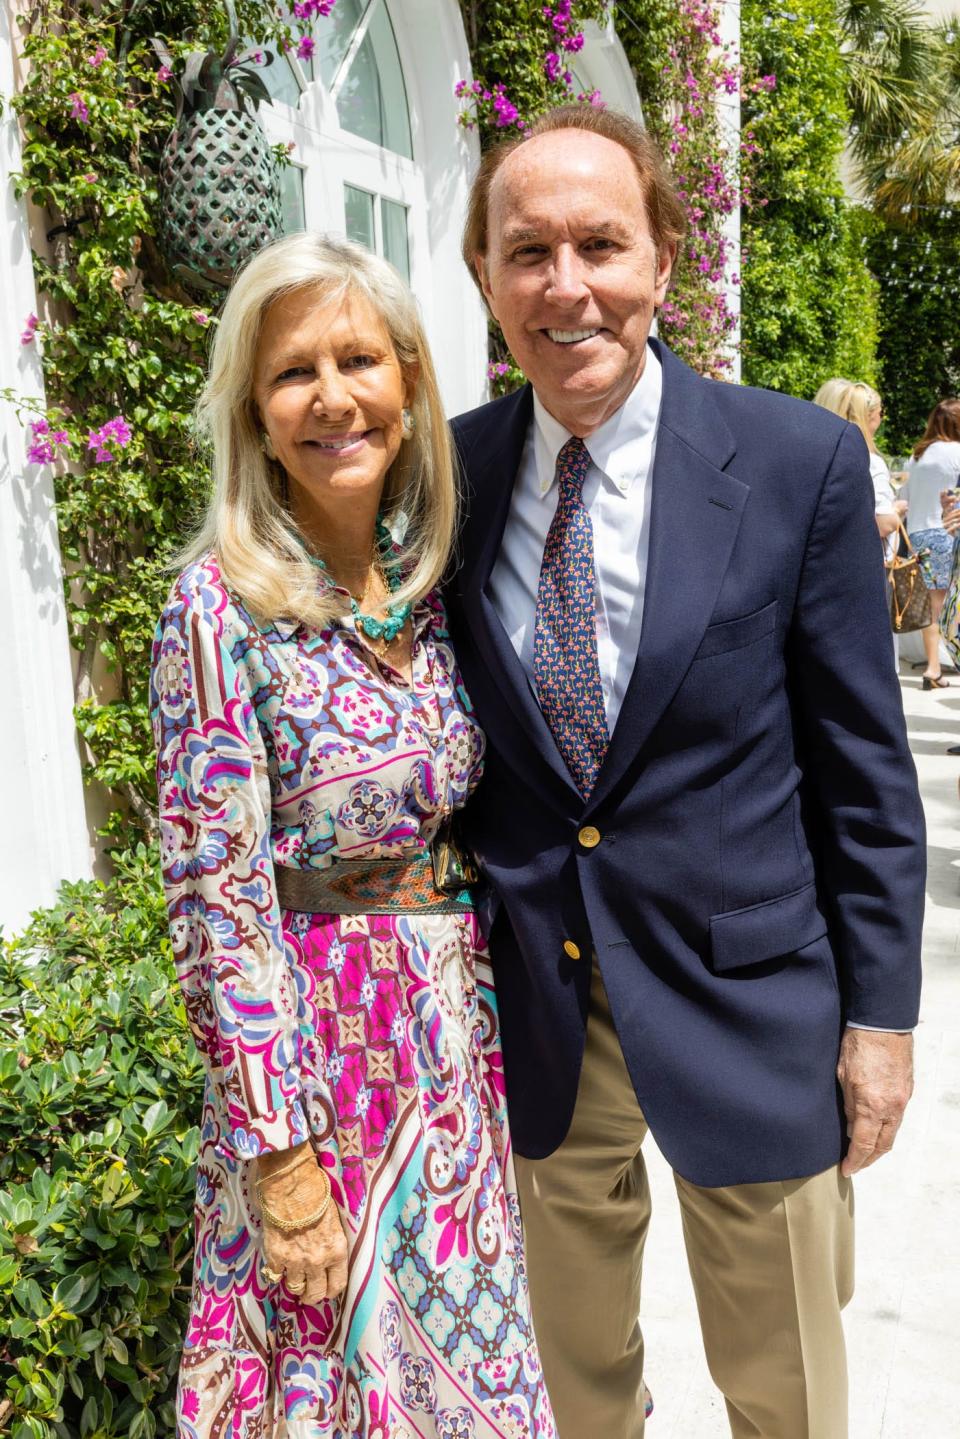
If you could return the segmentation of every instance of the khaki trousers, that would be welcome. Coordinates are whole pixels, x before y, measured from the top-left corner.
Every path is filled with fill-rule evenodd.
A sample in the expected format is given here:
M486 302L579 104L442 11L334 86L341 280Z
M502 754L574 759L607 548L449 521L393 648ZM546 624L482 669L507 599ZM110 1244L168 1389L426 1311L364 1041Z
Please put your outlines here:
M643 1340L638 1320L643 1252L650 1214L650 1196L641 1147L647 1129L628 1074L595 961L585 1055L571 1131L559 1149L545 1160L516 1159L534 1323L560 1439L640 1439L644 1432ZM725 1397L733 1439L847 1439L847 1373L840 1312L853 1291L853 1186L834 1169L808 1179L702 1189L674 1174L709 1371ZM671 1406L652 1371L648 1381L663 1410Z

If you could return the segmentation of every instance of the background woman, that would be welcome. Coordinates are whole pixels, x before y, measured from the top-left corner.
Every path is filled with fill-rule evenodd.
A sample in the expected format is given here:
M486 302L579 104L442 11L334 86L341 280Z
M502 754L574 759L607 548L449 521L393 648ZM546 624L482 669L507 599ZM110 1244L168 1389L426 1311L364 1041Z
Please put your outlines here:
M236 279L222 314L200 417L212 442L214 489L205 522L161 619L155 647L153 713L157 742L164 875L175 956L190 1024L208 1071L197 1187L194 1292L178 1395L178 1439L420 1435L430 1439L554 1433L530 1325L493 994L474 914L440 835L479 777L483 742L457 675L435 586L449 558L457 510L451 456L436 380L412 298L392 268L358 247L301 233L265 250Z
M923 437L915 447L907 466L907 478L903 491L909 503L909 534L914 547L929 550L927 565L929 575L933 622L923 633L927 664L924 676L924 689L947 687L940 668L940 618L951 575L954 540L943 526L941 492L955 487L960 481L960 399L946 399L938 402L931 411Z
M875 437L883 418L882 400L879 394L864 382L853 382L840 378L834 378L825 382L814 397L814 402L856 425L861 430L868 447L871 479L874 487L876 523L887 552L894 541L890 538L898 533L900 519L907 511L906 502L895 498L891 482L890 470L876 446Z

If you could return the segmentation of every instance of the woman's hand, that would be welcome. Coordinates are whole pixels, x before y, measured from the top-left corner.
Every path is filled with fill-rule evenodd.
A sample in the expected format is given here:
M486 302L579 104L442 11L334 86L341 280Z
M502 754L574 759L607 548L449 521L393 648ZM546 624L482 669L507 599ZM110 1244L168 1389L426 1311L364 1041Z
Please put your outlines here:
M940 495L942 510L942 519L944 526L948 533L955 534L960 530L960 497L955 489L944 489Z
M256 1161L261 1208L283 1220L294 1221L319 1210L330 1195L321 1219L309 1227L288 1231L275 1227L264 1213L262 1242L265 1266L275 1274L283 1274L288 1290L302 1302L315 1303L325 1298L333 1298L345 1289L347 1280L347 1245L338 1209L330 1193L329 1182L308 1145L302 1145L293 1150L263 1155Z

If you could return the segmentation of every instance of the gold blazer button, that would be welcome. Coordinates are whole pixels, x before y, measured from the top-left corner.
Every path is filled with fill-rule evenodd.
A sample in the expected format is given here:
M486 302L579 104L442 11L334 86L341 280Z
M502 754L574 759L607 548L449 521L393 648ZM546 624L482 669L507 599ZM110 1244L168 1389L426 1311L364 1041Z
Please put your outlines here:
M563 946L564 952L571 960L578 960L581 956L581 951L577 944L571 940L565 940Z
M578 840L581 846L587 849L591 849L595 847L600 843L601 835L598 829L593 826L588 825L581 828L578 834Z

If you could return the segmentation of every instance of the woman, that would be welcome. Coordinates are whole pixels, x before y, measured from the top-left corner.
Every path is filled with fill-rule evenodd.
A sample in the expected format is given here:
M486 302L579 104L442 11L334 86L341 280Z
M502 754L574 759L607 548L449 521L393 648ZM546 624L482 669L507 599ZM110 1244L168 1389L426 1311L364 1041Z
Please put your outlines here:
M938 402L930 413L924 433L907 464L907 478L904 489L910 508L910 539L915 548L929 551L925 567L928 574L933 621L922 633L927 661L923 684L924 689L948 687L948 682L942 677L940 663L940 620L952 570L954 539L943 525L941 492L957 486L960 481L960 399L945 399Z
M199 416L213 446L213 499L159 624L154 656L153 716L157 741L164 875L175 956L191 1028L208 1069L197 1185L194 1290L178 1392L178 1439L276 1439L548 1437L554 1430L530 1323L493 992L476 920L443 832L479 777L483 742L458 679L435 586L449 558L457 510L451 455L434 372L412 298L391 267L354 245L300 233L264 250L236 279L224 307Z
M884 551L887 556L895 546L893 536L897 534L902 516L907 512L906 501L895 499L891 481L890 470L876 446L875 437L883 418L882 400L879 394L864 382L852 382L839 377L824 382L813 401L859 427L867 444L871 478L874 488L876 524L884 544Z

